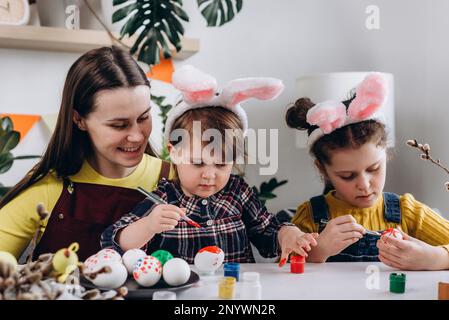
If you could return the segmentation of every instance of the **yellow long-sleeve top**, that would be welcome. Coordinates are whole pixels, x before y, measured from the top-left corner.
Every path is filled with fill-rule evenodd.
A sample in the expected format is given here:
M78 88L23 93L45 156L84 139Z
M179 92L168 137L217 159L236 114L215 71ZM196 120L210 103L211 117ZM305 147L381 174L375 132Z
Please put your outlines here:
M449 221L442 217L426 205L416 200L412 195L408 193L400 196L401 220L400 226L403 232L411 236L434 246L443 246L449 253ZM367 208L362 208L354 207L344 201L340 200L335 197L334 192L329 192L325 197L331 219L344 215L351 214L360 225L369 230L383 230L393 227L397 227L397 224L393 222L387 222L384 218L384 202L383 197L379 197L375 204L371 207ZM302 231L307 233L318 232L318 224L314 223L310 200L299 206L295 215L292 219L292 223L298 226Z
M39 222L39 217L36 211L36 204L43 203L47 211L51 213L57 202L62 192L63 186L63 181L57 178L54 173L50 173L45 177L25 190L2 208L0 210L0 251L8 251L18 258L29 243L34 235ZM133 172L127 177L116 179L112 179L102 176L91 167L86 160L78 174L68 177L74 182L104 185L135 189L140 186L148 190L153 190L156 188L162 164L162 160L145 154L141 162ZM40 232L39 239L45 231L49 216L44 222ZM174 175L171 169L170 176Z

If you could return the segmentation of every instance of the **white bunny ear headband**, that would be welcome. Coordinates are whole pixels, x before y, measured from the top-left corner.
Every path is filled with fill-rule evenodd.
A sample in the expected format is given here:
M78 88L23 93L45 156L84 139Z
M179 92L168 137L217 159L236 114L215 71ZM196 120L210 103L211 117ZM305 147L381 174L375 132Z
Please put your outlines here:
M381 123L386 124L383 114L377 111L381 108L387 93L387 87L385 78L379 73L371 73L357 86L355 96L347 108L342 102L330 100L318 103L307 112L306 121L312 125L319 126L308 136L308 147L311 148L316 141L324 135L332 132L337 129L347 125L368 120L376 120Z
M215 106L225 108L235 113L241 121L243 128L243 132L246 136L248 125L247 114L239 104L251 98L262 100L272 100L279 96L283 90L284 86L281 80L273 78L243 78L230 81L224 88L221 93L217 92L217 83L215 78L189 65L185 65L173 73L173 79L172 83L174 87L181 91L183 98L182 102L173 108L168 112L165 127L165 140L169 143L169 137L174 121L188 110Z

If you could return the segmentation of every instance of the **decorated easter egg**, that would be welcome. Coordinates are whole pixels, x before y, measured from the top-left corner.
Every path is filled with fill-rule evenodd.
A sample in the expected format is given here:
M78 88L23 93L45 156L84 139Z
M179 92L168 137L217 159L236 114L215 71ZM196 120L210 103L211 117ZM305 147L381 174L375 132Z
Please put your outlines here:
M165 250L157 250L150 255L154 257L156 257L161 263L163 267L167 261L173 258L173 255L169 252Z
M101 260L99 259L97 254L94 254L86 259L84 262L85 272L90 273L94 270L96 266Z
M95 285L100 288L115 289L121 287L125 282L127 278L128 274L125 266L121 262L115 261L110 261L106 262L105 261L97 263L93 269L94 273L98 271L104 267L109 267L111 272L103 272L97 274L92 278L88 276L87 279L91 281Z
M381 234L384 236L386 236L391 238L395 238L401 240L403 239L402 233L398 230L394 228L388 228Z
M162 273L162 265L158 259L152 256L146 256L146 257L138 259L134 267L133 274L134 278L138 284L145 287L149 287L154 285L161 279Z
M15 268L16 268L18 264L16 258L11 253L4 251L0 251L0 261L6 263L10 264Z
M106 248L108 249L104 249L89 257L84 261L85 272L90 273L94 271L94 269L96 269L97 265L103 262L110 262L114 261L118 262L122 262L122 258L118 252L112 249Z
M122 257L121 256L118 252L113 249L109 248L108 248L101 250L97 253L98 259L108 262L109 261L116 261L120 262L122 261Z
M147 255L143 250L139 249L131 249L127 251L126 251L122 257L123 263L128 271L129 275L133 273L134 267L137 261L138 260L147 256Z
M174 258L167 261L164 266L163 273L163 278L166 283L172 286L179 286L185 284L189 280L191 271L189 266L187 262L180 258Z
M211 274L222 265L224 258L224 253L219 247L215 246L209 246L203 248L199 250L194 259L194 264L200 273L205 274Z

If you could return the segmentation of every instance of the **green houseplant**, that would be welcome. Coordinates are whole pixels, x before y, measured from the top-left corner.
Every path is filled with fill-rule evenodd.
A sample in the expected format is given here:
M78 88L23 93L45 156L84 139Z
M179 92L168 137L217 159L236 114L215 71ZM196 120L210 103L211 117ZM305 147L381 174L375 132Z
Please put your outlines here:
M113 13L112 20L113 23L127 19L120 31L120 38L136 35L137 37L134 44L130 49L131 54L137 54L138 60L146 63L152 65L158 64L162 54L165 59L171 57L169 45L172 45L178 53L182 48L181 43L181 38L184 33L184 28L181 22L189 22L189 18L187 14L183 9L183 0L114 0L112 5L121 7ZM234 18L235 14L241 11L243 4L243 0L197 0L198 6L207 22L208 26L220 26L230 21Z
M12 120L8 117L1 117L0 120L0 175L8 171L12 166L15 160L28 159L39 158L39 156L32 155L20 156L15 157L11 152L18 144L20 140L20 132L13 130L13 124ZM0 198L4 196L9 189L0 182Z

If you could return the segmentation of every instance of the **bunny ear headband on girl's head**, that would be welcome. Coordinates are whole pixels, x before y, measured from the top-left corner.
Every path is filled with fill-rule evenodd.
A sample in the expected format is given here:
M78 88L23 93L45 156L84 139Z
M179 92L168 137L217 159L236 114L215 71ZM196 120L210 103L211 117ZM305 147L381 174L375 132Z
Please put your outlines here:
M223 107L235 113L242 123L244 135L248 128L248 122L246 113L240 105L240 103L251 98L255 98L261 100L272 100L279 96L283 90L284 86L281 80L273 78L243 78L230 81L224 88L221 93L217 92L217 83L215 78L189 65L186 65L175 71L173 75L173 86L181 91L183 98L182 102L178 105L172 108L167 115L165 127L165 138L168 143L171 129L176 119L189 110L207 107Z
M371 73L356 87L355 97L351 102L347 108L342 102L330 100L318 103L311 108L307 113L306 120L309 124L319 126L308 136L308 145L309 150L315 142L324 135L332 132L337 129L347 125L368 120L376 120L384 124L386 123L382 113L376 113L381 107L385 99L387 86L385 78L379 73Z

